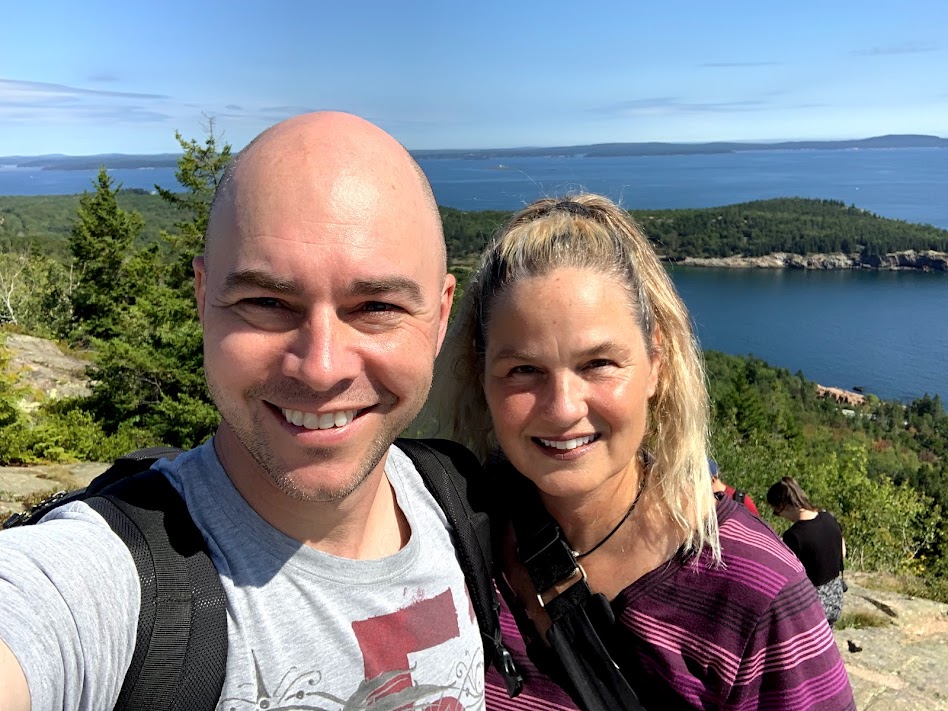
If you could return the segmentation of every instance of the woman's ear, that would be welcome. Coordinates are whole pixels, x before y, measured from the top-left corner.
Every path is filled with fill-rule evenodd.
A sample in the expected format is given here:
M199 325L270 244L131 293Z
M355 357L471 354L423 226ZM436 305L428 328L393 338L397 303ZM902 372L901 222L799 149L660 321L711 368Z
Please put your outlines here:
M664 358L663 339L660 329L656 326L653 330L652 340L651 344L650 369L649 377L647 385L647 397L650 398L655 394L662 368Z

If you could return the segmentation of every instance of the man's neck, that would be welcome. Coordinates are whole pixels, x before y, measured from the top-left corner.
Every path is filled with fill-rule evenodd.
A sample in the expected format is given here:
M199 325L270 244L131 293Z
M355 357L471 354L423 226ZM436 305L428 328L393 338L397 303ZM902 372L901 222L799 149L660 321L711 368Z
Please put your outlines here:
M392 555L406 545L411 533L409 524L398 504L394 490L385 473L386 455L354 491L342 498L330 501L309 501L295 498L282 490L226 428L220 428L214 440L216 453L225 471L239 493L261 518L285 535L319 551L350 559L376 559Z

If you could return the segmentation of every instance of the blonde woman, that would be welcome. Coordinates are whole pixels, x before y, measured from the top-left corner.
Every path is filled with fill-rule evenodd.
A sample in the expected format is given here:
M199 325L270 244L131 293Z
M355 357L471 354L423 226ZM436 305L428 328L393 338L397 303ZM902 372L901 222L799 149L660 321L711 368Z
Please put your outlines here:
M538 201L512 217L489 248L466 293L438 365L429 416L440 424L440 432L467 444L485 461L491 496L500 504L500 515L516 521L521 504L534 494L559 527L581 574L539 590L517 556L525 555L512 526L501 526L499 585L509 605L504 621L509 631L515 616L526 644L516 646L526 683L523 699L507 700L496 678L488 677L488 708L592 708L576 687L584 687L596 664L580 672L566 658L580 649L564 646L547 610L574 585L587 585L593 597L604 600L606 610L595 621L598 635L621 674L647 708L854 709L848 677L806 572L767 526L731 499L715 500L708 474L708 405L703 364L684 305L644 235L624 211L603 197L588 194Z

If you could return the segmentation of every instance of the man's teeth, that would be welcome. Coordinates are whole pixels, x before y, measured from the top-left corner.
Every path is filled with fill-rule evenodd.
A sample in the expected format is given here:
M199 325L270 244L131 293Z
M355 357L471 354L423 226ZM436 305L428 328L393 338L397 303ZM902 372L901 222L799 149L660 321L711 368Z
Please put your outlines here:
M555 448L559 450L571 450L591 442L595 439L595 435L590 435L584 437L560 441L549 440L538 438L541 443L547 447Z
M312 430L321 429L328 429L336 427L342 427L350 423L357 414L357 410L350 410L319 414L280 408L287 422Z

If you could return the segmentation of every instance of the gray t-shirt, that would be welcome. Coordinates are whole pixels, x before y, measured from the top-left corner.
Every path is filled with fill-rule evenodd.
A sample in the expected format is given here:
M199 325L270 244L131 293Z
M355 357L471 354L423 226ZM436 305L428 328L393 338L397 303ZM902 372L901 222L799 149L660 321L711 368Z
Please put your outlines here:
M454 552L447 521L405 454L392 447L385 470L412 530L408 544L395 554L379 560L359 561L329 555L301 545L265 523L231 485L210 442L159 466L185 498L195 522L204 535L227 595L229 648L225 683L218 709L224 711L263 708L407 708L449 710L483 709L483 653L475 617ZM137 575L129 552L101 518L84 504L70 504L50 514L41 524L0 534L0 635L20 661L30 686L34 709L109 709L117 698L134 646L140 594Z

